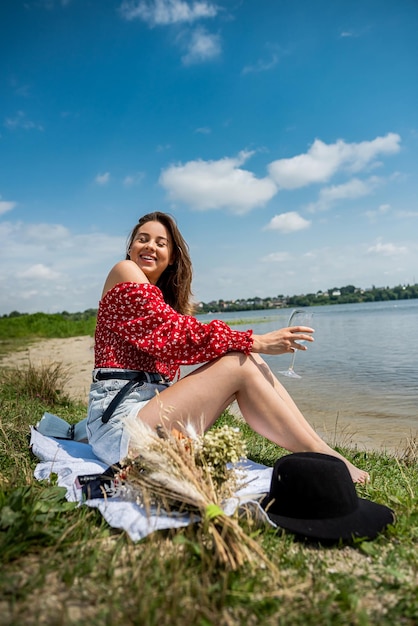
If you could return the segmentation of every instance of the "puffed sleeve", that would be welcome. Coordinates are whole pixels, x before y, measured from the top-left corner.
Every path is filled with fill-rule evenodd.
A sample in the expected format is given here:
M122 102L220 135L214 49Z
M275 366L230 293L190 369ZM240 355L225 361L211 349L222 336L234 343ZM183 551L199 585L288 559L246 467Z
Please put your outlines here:
M242 331L233 330L221 320L214 320L207 324L199 321L193 316L179 314L164 301L161 290L152 284L122 283L117 285L105 295L103 301L110 300L98 313L98 323L104 324L112 331L141 351L149 354L160 361L189 365L206 362L231 351L239 351L249 354L253 343L252 330Z

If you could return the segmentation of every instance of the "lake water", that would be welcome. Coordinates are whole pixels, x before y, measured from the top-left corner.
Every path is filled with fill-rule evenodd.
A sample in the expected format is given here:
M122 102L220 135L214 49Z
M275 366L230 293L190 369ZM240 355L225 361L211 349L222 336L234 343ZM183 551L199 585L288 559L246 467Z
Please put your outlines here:
M290 379L278 374L279 380L287 389L312 425L331 443L355 445L360 449L383 449L398 451L404 448L407 440L418 436L418 300L412 300L313 307L305 308L313 313L312 325L315 329L315 342L308 345L308 351L296 353L295 370L302 375L302 379ZM270 310L229 313L199 316L201 320L209 320L215 317L227 321L237 330L252 329L257 335L287 325L291 309ZM263 356L275 373L288 367L291 356ZM247 322L234 325L234 320Z

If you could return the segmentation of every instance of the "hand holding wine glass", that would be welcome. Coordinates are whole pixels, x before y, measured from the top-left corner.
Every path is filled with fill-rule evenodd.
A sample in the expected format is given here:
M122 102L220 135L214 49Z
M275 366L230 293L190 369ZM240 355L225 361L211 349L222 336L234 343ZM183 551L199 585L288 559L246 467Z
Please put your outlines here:
M311 326L313 314L309 312L302 309L297 309L299 310L294 310L290 316L288 323L288 327L299 326ZM284 371L279 371L278 373L288 377L295 378L301 378L301 375L297 374L294 370L294 365L296 354L296 349L293 349L292 359L288 369ZM303 343L303 340L301 340L297 343Z

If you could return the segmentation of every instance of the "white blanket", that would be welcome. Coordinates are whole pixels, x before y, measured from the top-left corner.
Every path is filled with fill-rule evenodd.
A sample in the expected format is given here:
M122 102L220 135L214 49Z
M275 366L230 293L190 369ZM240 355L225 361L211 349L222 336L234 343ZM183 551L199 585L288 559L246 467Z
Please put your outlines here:
M38 480L48 479L53 472L58 476L58 485L67 488L67 500L83 503L82 490L75 484L78 475L98 474L103 472L108 468L94 454L90 445L69 440L57 439L45 436L32 427L30 444L33 452L40 460L33 473ZM147 514L144 508L135 503L117 497L86 500L85 504L98 509L110 526L125 530L133 541L139 540L156 530L184 527L192 522L188 514L166 514L154 512ZM224 503L223 509L230 516L240 505L249 504L256 515L274 526L256 500L269 491L272 472L272 468L246 460L240 466L243 472L243 481L247 485L235 492L235 497Z

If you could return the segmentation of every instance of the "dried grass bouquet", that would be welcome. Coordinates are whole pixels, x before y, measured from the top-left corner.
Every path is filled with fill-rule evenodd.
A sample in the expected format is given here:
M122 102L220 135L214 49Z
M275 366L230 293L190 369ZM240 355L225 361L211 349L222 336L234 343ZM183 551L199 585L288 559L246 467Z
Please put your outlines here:
M137 418L130 418L127 423L131 438L129 457L122 462L122 468L116 478L119 494L144 506L149 513L152 506L170 513L188 512L192 517L192 521L199 523L205 538L205 545L211 551L215 561L225 567L235 570L246 562L253 563L262 562L269 567L273 567L258 543L247 534L240 525L236 514L229 517L222 508L222 504L233 495L240 484L240 478L232 464L236 464L247 452L239 431L227 426L212 430L199 436L193 427L181 425L181 431L168 429L163 423L154 430Z

